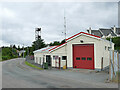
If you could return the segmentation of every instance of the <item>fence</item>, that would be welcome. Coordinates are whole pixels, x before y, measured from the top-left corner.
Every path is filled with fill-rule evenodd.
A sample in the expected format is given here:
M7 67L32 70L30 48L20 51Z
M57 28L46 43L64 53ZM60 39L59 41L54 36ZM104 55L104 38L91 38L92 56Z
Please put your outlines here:
M30 56L26 56L26 60L34 60L34 56L32 55Z
M116 77L118 76L117 73L119 70L119 53L117 51L111 50L110 53L110 61L109 74L110 75L109 78L111 80Z

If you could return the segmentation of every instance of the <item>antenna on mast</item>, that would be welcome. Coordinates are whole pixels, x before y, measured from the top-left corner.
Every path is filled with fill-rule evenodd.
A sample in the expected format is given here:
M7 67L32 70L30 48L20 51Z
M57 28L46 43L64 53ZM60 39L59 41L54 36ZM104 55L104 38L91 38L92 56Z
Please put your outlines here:
M64 10L64 28L65 40L65 44L66 42L66 21L65 12L65 8Z
M65 8L64 11L64 32L61 33L64 33L65 37L65 44L66 42L66 21L65 12Z
M64 28L65 40L65 47L66 59L66 70L67 68L67 48L66 35L66 21L65 12L65 8L64 10Z

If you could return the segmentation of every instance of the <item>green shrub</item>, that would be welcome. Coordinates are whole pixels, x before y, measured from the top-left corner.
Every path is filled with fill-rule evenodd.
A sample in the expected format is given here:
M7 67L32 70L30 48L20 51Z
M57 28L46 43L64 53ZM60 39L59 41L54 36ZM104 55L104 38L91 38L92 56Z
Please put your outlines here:
M112 41L115 45L115 50L118 50L120 53L120 37L116 37L112 38ZM107 40L110 40L110 38L107 38Z
M16 49L13 49L9 47L2 47L2 61L7 60L14 58L17 58L18 56Z

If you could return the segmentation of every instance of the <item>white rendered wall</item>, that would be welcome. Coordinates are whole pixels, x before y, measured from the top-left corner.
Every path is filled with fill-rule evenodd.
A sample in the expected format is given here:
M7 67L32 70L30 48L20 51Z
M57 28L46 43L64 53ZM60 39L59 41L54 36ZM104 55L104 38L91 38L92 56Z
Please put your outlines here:
M43 62L43 57L45 58L44 54L45 55L51 55L52 61L52 67L55 67L56 66L55 62L56 62L54 59L53 61L53 56L56 55L60 57L61 59L61 66L62 68L65 64L66 66L66 61L64 60L62 60L62 56L67 56L67 67L73 67L73 50L72 45L75 44L94 44L94 65L95 69L101 69L101 60L103 56L103 67L105 67L109 65L109 56L110 58L109 53L108 47L110 47L110 42L109 42L105 40L100 40L90 37L82 35L72 40L67 43L67 48L66 46L60 47L62 48L57 49L54 51L50 53L36 53L34 54L35 58L35 62L39 63L39 61L40 63L39 58L38 59L38 61L36 61L36 57L40 57L41 57L42 60L40 61ZM114 51L114 44L112 44L112 48ZM67 49L67 53L65 53L65 48ZM80 40L83 40L83 43L80 42ZM105 46L107 47L105 51ZM58 63L60 61L58 60L57 60ZM58 67L58 64L57 65Z

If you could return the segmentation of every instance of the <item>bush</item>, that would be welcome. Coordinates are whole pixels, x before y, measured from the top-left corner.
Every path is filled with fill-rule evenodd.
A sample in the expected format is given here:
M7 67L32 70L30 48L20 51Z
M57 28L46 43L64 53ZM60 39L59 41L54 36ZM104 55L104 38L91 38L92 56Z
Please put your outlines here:
M114 37L116 38L112 38L112 41L115 45L115 50L119 51L120 53L120 37ZM110 40L110 38L107 38L107 40Z
M2 56L2 60L7 60L9 58L6 56Z
M16 49L13 49L9 47L2 47L2 61L7 60L14 58L17 58L18 56Z

